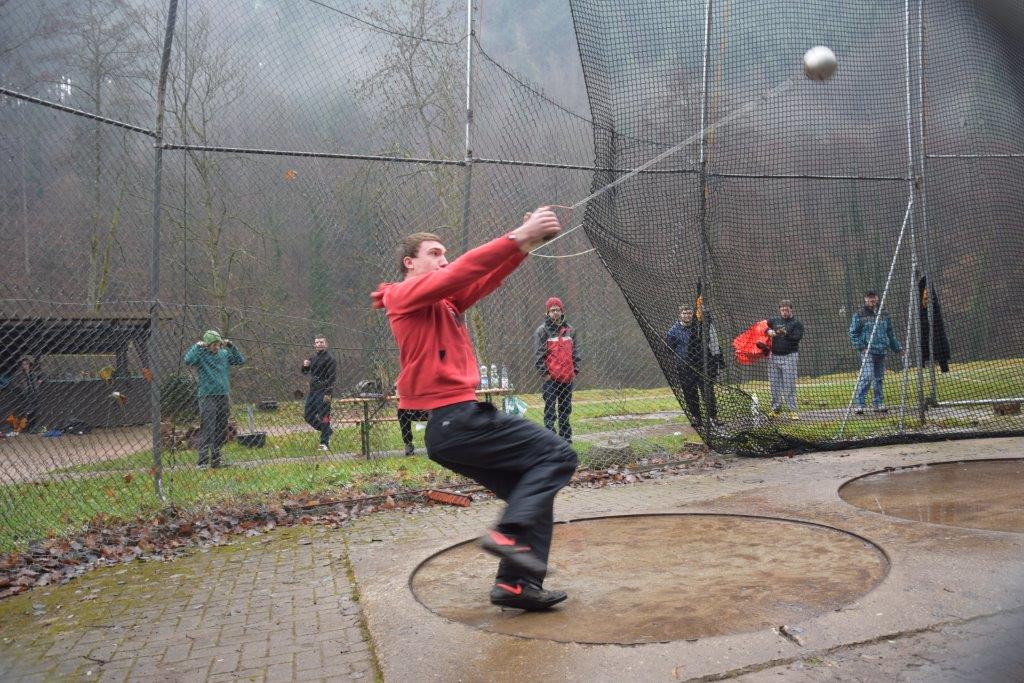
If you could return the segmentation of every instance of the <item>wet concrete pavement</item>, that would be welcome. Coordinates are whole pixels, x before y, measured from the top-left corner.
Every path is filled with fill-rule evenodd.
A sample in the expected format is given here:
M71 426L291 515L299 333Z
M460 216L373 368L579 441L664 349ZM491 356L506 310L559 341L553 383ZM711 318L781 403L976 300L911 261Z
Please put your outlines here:
M806 680L875 680L931 673L929 680L1020 680L1024 672L1024 650L998 646L1005 630L985 620L1010 618L1024 606L1024 534L930 524L881 514L846 504L837 491L847 480L887 467L960 459L1021 457L1024 439L994 439L868 449L775 459L734 461L724 470L612 489L564 491L556 503L556 518L563 521L610 515L716 513L763 516L811 522L861 536L881 548L889 560L888 573L875 585L832 604L812 605L814 595L795 602L784 590L791 568L774 577L770 565L732 584L726 575L708 589L708 576L679 570L635 573L634 583L666 582L648 593L670 596L674 585L685 598L673 599L678 623L695 616L703 637L629 646L557 642L536 637L547 628L567 640L587 619L603 632L636 621L639 613L664 606L631 605L604 595L604 615L594 608L598 598L579 587L607 570L607 561L587 560L565 539L553 547L554 573L547 586L573 588L569 599L550 615L504 612L484 605L492 564L468 546L435 557L412 582L412 589L431 588L425 606L416 600L409 582L418 566L439 551L472 538L496 517L500 504L476 504L468 511L438 508L414 516L396 515L367 518L349 531L349 550L370 632L385 680L506 681L577 680L658 681L759 676L758 681L800 675ZM760 601L781 609L772 625L744 623L744 592L764 591ZM661 562L684 563L701 539L676 533L666 538ZM772 553L802 555L802 550L777 531L764 531ZM954 643L969 651L993 650L992 663L964 659ZM626 564L637 558L627 538L618 556ZM812 581L806 592L828 591L829 583ZM934 665L917 658L917 650L930 650ZM878 649L885 650L885 667L873 666ZM1018 504L1024 504L1024 481L1017 479ZM838 560L824 564L840 574L846 567ZM808 564L808 578L821 569Z
M283 529L166 563L132 564L96 571L65 586L43 588L0 603L0 680L253 680L521 681L838 680L1024 681L1024 533L921 522L847 504L837 493L842 483L880 469L941 461L1024 456L1024 439L992 439L869 449L774 459L729 461L724 468L612 488L567 490L558 496L556 518L562 521L630 515L645 516L561 525L555 543L550 587L566 587L571 597L551 615L501 611L486 604L493 563L469 545L447 550L474 537L495 519L501 504L487 501L465 509L444 506L369 515L341 531L307 528ZM1011 497L999 496L1001 513L1013 513L1024 500L1024 484L1003 472ZM588 644L544 639L552 634L559 640L618 640L642 644Z
M1024 459L1009 459L945 463L904 468L868 474L844 485L840 490L840 497L850 504L887 515L918 521L959 527L1024 533L1024 508L1021 484L1024 479Z

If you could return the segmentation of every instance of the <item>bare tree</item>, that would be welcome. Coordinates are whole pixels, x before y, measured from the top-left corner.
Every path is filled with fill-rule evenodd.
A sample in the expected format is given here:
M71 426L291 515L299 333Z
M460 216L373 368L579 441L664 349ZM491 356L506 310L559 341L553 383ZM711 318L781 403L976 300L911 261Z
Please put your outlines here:
M217 310L221 329L226 333L245 321L233 316L231 305L236 288L236 269L243 263L252 264L257 258L246 247L242 237L260 236L259 230L244 219L238 211L240 197L234 192L233 179L225 169L225 161L229 160L237 166L242 163L239 158L189 148L185 152L186 168L194 174L195 192L198 196L197 220L192 221L188 211L171 218L181 231L182 239L199 247L202 265L188 258L182 267L203 274L193 282L210 297ZM173 127L182 141L201 146L213 144L219 125L221 130L239 122L231 119L233 107L246 91L246 74L240 61L229 46L215 40L211 35L211 20L208 11L199 11L187 27L181 26L176 34L172 62L175 66L168 80L168 102ZM249 235L241 235L232 230L233 226L241 227ZM192 194L190 185L185 188L187 196Z
M142 66L147 44L136 28L139 17L127 0L77 0L63 4L59 18L52 18L48 33L55 41L55 48L50 54L43 78L57 88L57 96L83 100L85 108L94 113L117 118L129 118L139 105L137 81L146 79ZM97 310L101 309L111 281L115 250L119 249L124 208L133 171L128 162L131 157L127 135L99 122L89 122L82 137L90 147L89 178L92 209L88 235L89 261L87 280L87 301ZM121 149L116 162L111 164L111 138L118 136Z
M456 56L459 52L455 46L462 36L457 32L459 8L450 3L439 4L430 0L385 0L362 10L368 20L387 30L388 47L377 70L360 83L356 94L366 102L377 105L381 131L390 131L397 138L389 144L389 152L412 155L408 140L419 141L430 158L449 158L457 147L465 115L459 107L463 74ZM411 172L429 174L430 183L442 207L446 224L456 225L461 215L459 171L455 166L431 165Z

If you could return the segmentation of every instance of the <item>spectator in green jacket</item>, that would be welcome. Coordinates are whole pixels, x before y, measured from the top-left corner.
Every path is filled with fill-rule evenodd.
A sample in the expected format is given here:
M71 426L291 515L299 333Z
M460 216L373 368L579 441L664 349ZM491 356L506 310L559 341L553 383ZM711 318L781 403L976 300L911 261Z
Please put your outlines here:
M224 340L216 330L209 330L204 333L202 340L195 343L186 353L183 361L196 369L198 377L198 400L201 424L198 453L198 463L200 467L221 467L220 448L227 438L230 405L229 401L230 387L229 366L245 364L245 358L230 340Z
M888 312L878 312L879 298L875 291L869 289L864 296L864 306L854 314L849 330L849 337L852 345L863 356L854 398L855 410L856 414L863 414L869 387L873 388L873 407L875 412L883 414L889 412L884 403L883 385L885 369L886 353L890 350L900 354L902 348L897 338Z

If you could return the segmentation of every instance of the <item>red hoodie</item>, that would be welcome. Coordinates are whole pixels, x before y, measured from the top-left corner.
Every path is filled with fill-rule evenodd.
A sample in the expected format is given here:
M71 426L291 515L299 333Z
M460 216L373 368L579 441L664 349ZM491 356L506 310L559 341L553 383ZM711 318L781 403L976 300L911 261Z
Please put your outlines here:
M431 409L459 402L475 400L480 377L463 315L472 305L496 289L526 258L516 242L506 236L494 240L466 253L442 269L395 283L383 283L371 295L374 308L385 308L393 334L399 349L401 370L397 381L400 409Z

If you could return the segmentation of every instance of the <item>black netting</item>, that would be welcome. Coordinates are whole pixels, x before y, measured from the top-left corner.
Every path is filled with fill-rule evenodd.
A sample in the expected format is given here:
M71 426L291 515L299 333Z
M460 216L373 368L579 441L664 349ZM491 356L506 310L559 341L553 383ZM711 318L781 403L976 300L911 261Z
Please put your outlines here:
M1020 225L1014 187L1020 187L1021 49L1011 23L983 3L897 3L870 6L828 3L601 3L573 0L572 8L593 113L598 166L643 169L654 156L682 144L676 152L638 173L589 201L585 229L636 313L664 371L705 439L718 448L753 452L1020 430L1019 403L1024 392L1017 330L1022 312L1009 294L1020 286ZM798 344L798 374L789 343L762 360L735 364L728 343L757 321L774 318L781 299L791 300L807 334ZM693 327L695 338L709 339L713 330L724 349L721 363L710 344L683 362L665 340L681 304L706 313ZM866 290L877 290L894 335L886 350L870 337L851 343L850 328ZM839 55L839 72L827 83L814 82L801 75L803 51L821 43ZM854 389L885 367L885 402ZM613 171L595 174L594 192L621 178ZM854 349L870 341L875 352L865 357ZM785 389L798 376L795 404ZM949 373L935 366L950 351ZM941 326L936 326L936 302L941 302Z

